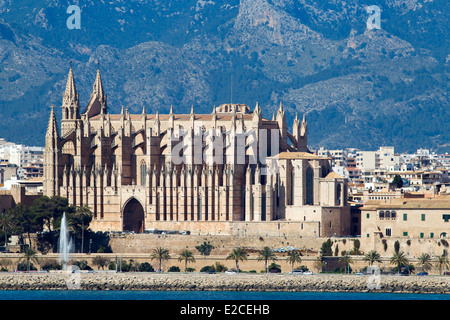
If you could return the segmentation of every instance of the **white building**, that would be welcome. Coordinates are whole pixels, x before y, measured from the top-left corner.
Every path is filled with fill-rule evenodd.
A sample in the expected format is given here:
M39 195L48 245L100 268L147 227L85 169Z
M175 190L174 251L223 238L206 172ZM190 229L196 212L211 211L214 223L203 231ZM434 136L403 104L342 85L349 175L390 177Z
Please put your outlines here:
M4 159L9 161L9 163L17 165L19 167L30 165L34 163L43 161L43 153L44 149L41 147L30 147L22 145L18 145L13 143L7 142L2 143L4 144L0 144L0 159Z

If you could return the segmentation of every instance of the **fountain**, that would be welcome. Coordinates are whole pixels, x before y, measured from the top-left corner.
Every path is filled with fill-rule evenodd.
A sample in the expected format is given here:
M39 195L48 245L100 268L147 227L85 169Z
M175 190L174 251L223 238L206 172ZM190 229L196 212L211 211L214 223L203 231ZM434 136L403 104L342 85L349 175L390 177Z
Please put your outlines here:
M68 227L67 220L66 216L64 211L61 221L60 232L60 234L58 242L58 249L59 257L58 262L62 265L64 270L66 271L69 258L69 253L73 251L73 246L72 239L71 239Z

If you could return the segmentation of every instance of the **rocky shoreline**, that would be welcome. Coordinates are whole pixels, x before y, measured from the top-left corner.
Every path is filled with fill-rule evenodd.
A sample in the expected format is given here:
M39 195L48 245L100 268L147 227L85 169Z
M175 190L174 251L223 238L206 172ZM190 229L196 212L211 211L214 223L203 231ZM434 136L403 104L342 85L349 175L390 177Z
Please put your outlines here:
M257 291L328 292L375 292L398 293L431 293L450 294L450 277L430 276L426 277L410 276L380 276L377 289L368 289L377 281L372 281L368 287L368 281L377 280L368 276L348 275L320 275L252 274L186 274L126 273L101 273L103 272L73 274L60 272L62 273L0 273L0 290L70 290L68 281L72 280L78 281L78 290L145 290L164 291L177 290L182 291L186 290L211 291Z

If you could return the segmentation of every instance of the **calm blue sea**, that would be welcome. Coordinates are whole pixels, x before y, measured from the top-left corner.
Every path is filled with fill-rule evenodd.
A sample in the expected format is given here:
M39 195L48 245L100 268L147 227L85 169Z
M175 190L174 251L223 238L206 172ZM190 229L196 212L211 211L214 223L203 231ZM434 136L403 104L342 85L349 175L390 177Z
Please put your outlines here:
M411 294L389 293L342 293L320 292L240 292L218 291L108 291L60 290L42 291L13 291L0 291L0 300L265 300L269 301L276 300L450 300L450 295L440 294Z

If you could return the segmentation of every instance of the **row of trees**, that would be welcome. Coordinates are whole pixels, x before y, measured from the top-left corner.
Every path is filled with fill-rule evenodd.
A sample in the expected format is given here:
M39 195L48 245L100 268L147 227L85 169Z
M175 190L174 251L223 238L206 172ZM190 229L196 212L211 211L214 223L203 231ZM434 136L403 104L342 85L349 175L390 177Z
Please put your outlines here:
M418 257L418 261L416 265L422 269L422 272L426 272L432 269L433 263L439 270L440 274L442 274L442 269L448 269L450 264L448 258L446 251L435 259L430 255L428 253L424 253ZM410 262L406 255L403 251L395 251L393 255L389 260L390 264L397 266L397 270L400 274L402 268L407 268L407 271L410 273L414 272L415 268L414 264ZM369 266L371 266L376 262L380 263L382 262L380 254L374 250L373 250L364 255L363 260L369 263ZM349 254L345 254L339 260L346 265L348 270L353 261Z
M240 272L239 263L247 260L247 251L242 248L238 247L233 249L226 258L228 260L233 260L235 263L237 272ZM264 261L264 268L265 272L269 272L268 261L276 261L277 257L273 251L273 250L268 247L264 247L261 251L258 252L257 261ZM159 270L162 270L162 261L171 259L169 251L170 250L160 247L154 249L150 257L153 260L159 260ZM178 258L179 262L184 261L185 265L185 271L189 270L188 269L188 263L196 262L192 251L186 249L180 253ZM286 261L291 264L293 269L295 263L301 263L301 254L297 251L288 252L288 254Z

